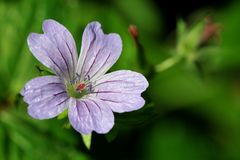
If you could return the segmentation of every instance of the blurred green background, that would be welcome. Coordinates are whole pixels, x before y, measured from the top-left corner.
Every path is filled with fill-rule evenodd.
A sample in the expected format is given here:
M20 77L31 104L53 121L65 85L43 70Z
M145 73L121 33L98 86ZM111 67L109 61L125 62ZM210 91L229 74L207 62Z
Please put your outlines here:
M0 0L0 160L110 160L240 160L240 31L240 1L234 0L184 0L178 2L171 0L46 0ZM26 106L18 92L30 78L41 75L37 68L40 64L32 55L28 49L26 39L30 32L41 32L41 25L44 19L55 19L66 26L73 35L80 51L82 33L87 23L96 20L101 23L106 33L115 32L121 35L123 42L123 51L119 60L111 70L127 69L137 71L146 75L150 85L148 89L143 95L147 103L141 110L122 114L115 114L115 127L106 135L93 134L91 147L90 151L85 147L80 134L66 126L67 119L60 120L54 119L41 121L33 119L27 115ZM137 25L138 37L133 37L133 30L129 31L129 24Z

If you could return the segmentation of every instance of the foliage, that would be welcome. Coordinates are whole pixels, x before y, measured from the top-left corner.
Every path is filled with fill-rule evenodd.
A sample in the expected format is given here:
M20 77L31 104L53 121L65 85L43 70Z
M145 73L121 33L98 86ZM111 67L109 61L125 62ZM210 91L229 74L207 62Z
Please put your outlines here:
M213 20L209 23L204 20L209 14L204 9L190 15L189 19L185 18L177 21L176 33L165 33L166 29L164 16L151 1L141 0L106 1L66 0L8 0L0 1L0 147L0 160L49 159L121 159L181 160L202 159L210 160L215 159L240 160L240 86L239 72L240 68L240 51L239 40L240 35L239 2L232 0L218 10L211 8ZM120 33L123 41L123 51L119 60L110 71L121 69L127 69L141 72L147 76L150 85L148 90L143 95L147 104L140 110L131 113L115 114L115 126L107 135L94 134L83 137L68 126L68 122L64 113L54 120L37 121L29 117L26 110L26 105L19 93L24 84L33 77L50 74L29 52L26 42L27 37L30 32L41 32L41 24L43 20L50 18L56 19L66 26L73 34L79 51L81 43L81 35L86 24L94 20L101 21L104 31ZM128 31L128 27L131 23L137 26L139 45L134 41ZM215 30L211 30L213 35L203 41L203 35L211 26L215 26ZM90 150L85 147L85 143Z

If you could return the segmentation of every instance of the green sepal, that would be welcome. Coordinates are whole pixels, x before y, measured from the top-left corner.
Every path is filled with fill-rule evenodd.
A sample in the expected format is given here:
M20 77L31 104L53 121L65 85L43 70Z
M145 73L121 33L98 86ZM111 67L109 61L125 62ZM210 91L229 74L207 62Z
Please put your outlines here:
M37 70L38 70L40 75L42 76L47 75L55 75L51 70L46 67L39 65L37 65L35 66Z
M60 114L57 116L58 121L59 120L63 119L68 116L68 109L65 110Z
M89 135L84 134L81 134L83 142L87 149L90 150L91 144L92 134L87 134Z
M189 29L186 28L186 24L181 20L178 21L177 30L178 39L177 42L177 54L183 55L184 56L188 56L189 54L193 54L198 47L202 37L203 28L204 26L204 22L202 21L199 22Z

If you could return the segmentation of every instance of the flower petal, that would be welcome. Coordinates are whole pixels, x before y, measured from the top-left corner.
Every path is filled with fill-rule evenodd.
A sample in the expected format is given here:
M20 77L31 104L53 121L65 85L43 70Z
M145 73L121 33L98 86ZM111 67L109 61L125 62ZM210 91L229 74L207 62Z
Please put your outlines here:
M57 22L53 20L46 20L43 24L43 28L44 34L40 34L32 33L28 36L28 45L30 49L33 54L41 63L50 68L59 76L61 76L68 80L69 80L73 79L75 71L75 69L77 58L76 46L72 36L68 30L63 26Z
M60 51L62 52L65 59L67 60L68 64L69 67L72 74L75 74L75 70L77 61L77 51L75 42L70 32L61 24L53 20L49 19L50 20L45 20L43 23L43 29L44 33L48 36L48 38L58 46Z
M65 86L64 85L58 77L54 76L45 76L41 77L38 77L31 80L27 83L21 93L24 97L24 101L29 104L28 111L29 115L37 119L45 119L52 118L56 116L65 110L67 107L66 103L67 103L69 99L65 90Z
M96 96L98 98L104 101L111 107L112 111L121 113L136 110L142 107L145 103L144 99L141 97L141 93L146 90L147 86L148 88L148 83L145 77L141 74L136 72L126 70L122 70L120 71L113 72L105 75L98 79L94 85L93 84L92 88L94 91L92 94Z
M71 99L68 115L69 115L69 120L74 129L83 134L89 134L93 131L95 131L98 133L107 133L113 127L114 123L114 117L112 112L108 105L106 104L102 101L98 99L94 98L86 98L88 99L83 99L79 100Z
M81 80L88 79L88 78L95 79L100 76L107 72L110 68L117 60L119 57L121 53L122 47L122 42L120 36L117 34L113 33L105 35L102 30L101 27L100 23L96 22L91 22L93 23L88 24L84 31L82 41L82 46L79 61L78 59L77 72L81 78Z

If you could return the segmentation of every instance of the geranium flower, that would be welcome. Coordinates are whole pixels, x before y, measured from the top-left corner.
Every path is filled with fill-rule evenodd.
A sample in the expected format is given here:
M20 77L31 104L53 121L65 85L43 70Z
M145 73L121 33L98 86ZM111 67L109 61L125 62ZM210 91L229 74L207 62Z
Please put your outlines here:
M74 129L83 134L89 134L93 131L100 133L106 133L114 126L114 117L113 112L121 113L136 110L144 106L145 100L141 97L141 93L148 87L148 82L142 74L127 70L121 70L105 74L120 56L122 49L122 42L120 36L114 33L108 34L104 34L99 23L95 22L88 24L84 31L82 39L82 46L79 59L78 58L75 42L70 32L64 26L53 20L45 20L43 23L43 34L31 33L28 37L27 41L31 52L41 63L52 70L57 76L44 76L35 78L29 81L21 91L21 95L24 96L24 100L28 105L28 112L31 117L38 119L49 119L55 117L68 108L68 117L70 122Z

